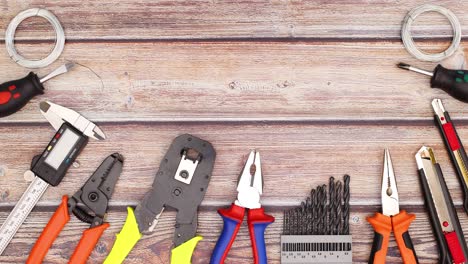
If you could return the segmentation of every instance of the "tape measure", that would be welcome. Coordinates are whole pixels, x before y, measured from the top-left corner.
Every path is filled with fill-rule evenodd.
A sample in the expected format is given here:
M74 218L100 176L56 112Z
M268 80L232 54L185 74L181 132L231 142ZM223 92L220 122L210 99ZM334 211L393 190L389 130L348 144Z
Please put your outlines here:
M15 206L3 224L0 228L0 256L8 245L18 230L32 210L47 189L49 184L40 178L36 176Z

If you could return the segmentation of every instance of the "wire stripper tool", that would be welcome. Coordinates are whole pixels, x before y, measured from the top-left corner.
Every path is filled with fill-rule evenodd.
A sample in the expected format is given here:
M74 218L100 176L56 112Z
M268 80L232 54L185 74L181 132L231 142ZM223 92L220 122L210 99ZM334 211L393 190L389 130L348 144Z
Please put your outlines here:
M63 228L70 219L71 212L80 220L91 225L89 229L85 230L74 252L69 261L72 264L84 264L87 260L102 234L109 226L109 223L105 223L104 220L108 207L108 203L113 193L117 181L122 171L123 163L123 158L119 153L114 153L105 159L99 167L81 188L70 198L66 195L62 197L62 202L53 215L32 249L26 263L29 264L38 264L42 263L49 249Z
M171 264L189 264L195 247L202 237L196 235L197 227L197 214L198 208L205 195L210 180L215 158L215 150L209 142L200 139L191 135L186 134L178 137L174 140L162 161L153 183L152 189L148 191L136 209L128 208L128 215L125 223L116 240L110 253L103 264L115 264L122 263L133 248L143 235L153 232L165 208L170 207L177 210L175 229L173 241L175 246L171 253Z

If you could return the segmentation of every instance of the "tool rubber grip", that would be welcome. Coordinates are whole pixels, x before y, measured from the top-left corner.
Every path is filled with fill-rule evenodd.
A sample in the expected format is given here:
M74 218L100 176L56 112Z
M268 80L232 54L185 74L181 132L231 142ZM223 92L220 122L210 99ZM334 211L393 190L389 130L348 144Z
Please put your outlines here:
M245 208L232 204L230 208L224 209L219 209L218 212L223 219L224 223L222 232L217 242L211 257L210 264L223 264L234 241L243 220L245 213Z
M391 218L380 213L375 213L374 217L367 217L367 221L371 224L374 229L374 237L371 252L369 259L369 264L378 264L385 263L388 247L389 240L392 228Z
M250 209L248 212L248 224L253 253L254 259L254 264L267 264L267 255L264 235L266 227L275 221L274 217L264 213L264 208L259 208L257 209Z
M109 223L104 223L98 226L87 229L84 231L82 236L69 261L69 264L85 264L91 253L94 249L103 232L110 226Z
M433 75L431 79L431 88L439 88L443 90L455 98L464 102L468 102L468 72L463 70L450 70L445 68L439 64L435 69Z
M68 208L68 196L62 196L62 202L53 215L46 226L32 249L28 258L26 262L28 264L41 264L49 249L65 225L70 219Z
M203 239L201 236L196 236L177 247L176 247L171 250L171 264L191 264L191 259L196 246L197 245L199 241Z
M35 96L44 93L44 88L36 74L31 71L27 76L21 79L6 82L0 85L0 117L2 117L10 115L21 109L23 107Z
M110 253L106 258L103 264L118 264L122 263L133 248L140 239L141 239L142 235L139 230L137 221L133 210L131 207L127 207L128 214L125 223L117 237L115 242Z
M400 213L392 217L392 222L394 235L403 260L403 263L408 264L412 264L419 263L414 248L411 238L408 231L410 225L412 221L416 218L414 214L408 214L405 210L401 210Z

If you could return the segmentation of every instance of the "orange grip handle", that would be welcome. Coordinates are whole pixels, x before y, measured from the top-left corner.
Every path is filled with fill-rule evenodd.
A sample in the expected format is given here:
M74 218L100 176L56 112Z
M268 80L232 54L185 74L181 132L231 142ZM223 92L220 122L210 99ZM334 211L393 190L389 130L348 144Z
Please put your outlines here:
M392 222L391 218L380 213L376 213L373 217L368 217L367 220L374 228L374 239L371 252L370 258L368 263L373 264L380 264L385 263L388 248L389 240L390 235L392 230Z
M392 217L393 229L394 235L403 260L403 264L414 264L418 263L417 257L414 248L411 238L410 238L408 230L411 223L415 218L415 214L408 214L405 210L401 210L400 213Z
M104 224L91 228L84 231L80 241L71 257L69 261L70 264L85 264L87 260L105 229L106 229L110 226L109 223L102 223Z
M33 247L29 256L25 264L41 264L49 249L65 225L70 219L68 211L68 196L62 196L62 202L55 212L51 218Z

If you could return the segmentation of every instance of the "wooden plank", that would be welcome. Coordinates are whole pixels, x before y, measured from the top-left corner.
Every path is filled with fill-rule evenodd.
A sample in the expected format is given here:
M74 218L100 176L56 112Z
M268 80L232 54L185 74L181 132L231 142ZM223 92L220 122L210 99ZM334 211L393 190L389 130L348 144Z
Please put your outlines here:
M266 39L278 38L291 39L299 38L316 39L399 39L401 23L408 10L427 2L419 0L410 0L401 5L391 1L382 0L369 2L364 0L338 1L269 1L265 0L247 1L226 0L218 1L199 0L195 1L131 0L119 1L117 5L114 0L104 0L99 2L74 0L50 3L39 0L16 1L8 0L3 3L2 8L4 14L0 19L0 24L6 26L15 15L25 9L33 7L47 8L56 14L65 28L68 40L76 41L89 40L119 40L212 39L245 39L249 38ZM451 29L443 17L435 14L428 14L423 16L415 29L416 36L438 38L451 36ZM54 36L43 33L50 31L49 26L43 21L36 19L25 25L25 31L19 35L19 39L50 39ZM438 1L438 4L452 9L461 22L463 35L465 38L468 31L468 15L462 10L467 10L468 5L465 1Z
M151 263L156 264L169 263L175 217L175 212L170 211L163 214L154 233L145 236L138 243L127 258L126 263ZM25 261L32 246L53 212L36 212L32 213L4 253L0 258L0 263L16 263ZM371 246L373 231L365 219L379 209L374 207L358 208L352 207L350 226L353 237L353 263L367 263ZM410 232L420 263L435 263L438 258L436 244L428 218L427 214L419 209L407 208L411 213L415 213L417 217L410 227ZM222 220L214 210L200 212L198 233L205 238L198 244L194 253L192 263L208 263L211 254L222 228ZM73 216L72 219L65 228L50 250L44 263L62 263L66 262L74 249L81 233L88 225L82 223ZM126 217L126 212L120 211L110 211L107 220L112 225L104 233L90 257L89 263L101 263L111 249L115 239L115 235L120 231ZM276 221L266 229L266 240L269 263L280 263L280 236L282 232L282 211L267 211L275 216ZM247 227L244 225L240 230L231 250L226 263L252 263L252 255ZM389 245L389 250L387 259L388 263L401 263L401 258L393 237ZM468 218L463 211L458 212L462 226L467 226ZM0 221L4 221L7 212L0 212ZM464 236L468 235L466 228Z
M36 98L20 112L9 117L0 119L0 123L19 122L45 122L37 107L39 101L47 99L71 108L93 120L110 122L159 121L282 121L322 121L427 120L432 119L431 99L435 97L446 99L446 107L452 114L453 118L467 120L468 110L463 103L454 100L442 91L429 88L429 80L426 76L398 69L395 64L402 60L431 70L433 64L418 62L407 54L400 43L273 43L101 43L69 44L63 58L72 59L92 69L103 78L104 88L98 77L85 67L78 67L71 72L46 82L46 95ZM20 78L28 72L4 57L0 62L0 71L3 79ZM48 71L40 70L41 75Z
M449 188L456 204L461 204L461 191L442 141L435 126L361 125L333 125L279 124L258 123L256 124L174 124L106 125L100 126L109 138L104 142L91 141L79 158L81 168L72 168L59 187L49 189L40 203L44 205L56 205L63 194L73 194L93 172L106 156L116 151L122 153L126 159L123 173L119 181L112 201L113 205L136 205L151 186L160 161L173 139L178 135L184 133L191 133L211 142L217 151L217 158L212 178L203 205L209 207L229 204L236 197L235 184L249 149L256 148L261 151L265 186L263 202L267 206L289 206L303 200L312 187L327 183L330 176L341 178L344 173L351 174L352 205L380 204L380 187L384 146L390 148L398 182L401 204L419 205L423 204L414 155L423 144L434 147L436 156L442 167ZM0 198L1 206L11 206L17 201L28 185L22 178L23 172L28 169L32 156L41 152L53 134L53 130L47 126L18 126L0 126L0 149L9 151L2 155L0 164L9 168L8 172L0 182ZM460 137L464 139L468 138L468 130L465 124L459 127Z

